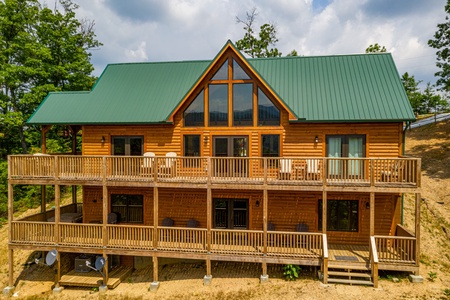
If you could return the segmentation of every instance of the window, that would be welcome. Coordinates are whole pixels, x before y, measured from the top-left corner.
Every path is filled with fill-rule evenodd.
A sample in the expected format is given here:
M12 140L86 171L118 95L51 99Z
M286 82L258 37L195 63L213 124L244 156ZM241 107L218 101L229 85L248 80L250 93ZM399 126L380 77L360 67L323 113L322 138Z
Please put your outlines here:
M327 231L343 231L356 232L358 231L359 209L359 200L327 200ZM322 200L319 200L318 207L318 224L319 230L322 230Z
M265 125L268 126L280 126L280 111L272 102L262 90L258 88L258 125L261 126Z
M265 157L279 157L280 155L279 138L281 137L278 135L262 135L262 156Z
M244 126L280 126L280 111L274 104L270 98L259 88L256 81L250 77L245 68L238 63L233 57L228 57L222 64L209 81L204 85L202 90L190 104L183 113L185 127L196 127L209 126L213 127Z
M200 135L185 135L184 138L184 156L200 156Z
M248 219L248 199L219 199L215 198L214 201L214 227L224 229L247 229Z
M253 126L253 84L233 84L233 126Z
M118 218L120 222L131 223L143 223L143 195L116 194L111 194L111 211L118 214Z
M208 95L209 101L209 126L228 126L228 84L217 84L215 85L209 85L209 91Z
M203 88L201 91L194 100L188 107L184 112L184 125L188 127L191 126L204 126L204 93Z
M364 170L363 161L356 159L359 158L365 157L365 135L328 135L326 138L326 149L327 157L336 158L348 157L350 160L330 160L328 166L328 173L333 176L356 177L362 177ZM356 158L355 160L350 159L352 158Z
M143 138L136 136L120 136L122 137L112 136L112 155L133 156L141 156L143 153Z

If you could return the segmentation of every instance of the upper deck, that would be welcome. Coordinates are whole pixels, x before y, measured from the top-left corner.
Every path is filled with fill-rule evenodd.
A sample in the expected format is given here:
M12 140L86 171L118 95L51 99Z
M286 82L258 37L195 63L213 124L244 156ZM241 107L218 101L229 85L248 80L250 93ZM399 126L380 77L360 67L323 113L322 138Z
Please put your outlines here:
M161 157L126 156L82 156L60 155L11 155L9 159L9 179L11 184L49 184L74 185L144 186L189 187L205 188L209 186L226 187L230 189L257 189L282 190L305 190L318 191L322 190L337 191L347 188L354 191L416 192L420 187L421 163L419 158L366 158L292 157Z

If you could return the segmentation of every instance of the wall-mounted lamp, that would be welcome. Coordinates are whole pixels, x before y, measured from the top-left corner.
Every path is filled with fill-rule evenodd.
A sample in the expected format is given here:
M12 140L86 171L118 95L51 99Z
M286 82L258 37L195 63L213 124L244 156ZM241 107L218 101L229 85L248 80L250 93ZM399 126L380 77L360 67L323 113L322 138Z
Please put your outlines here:
M317 143L319 142L319 140L318 136L315 136L315 141L314 139L315 143Z
M369 209L370 207L370 203L368 202L366 202L366 209Z
M105 138L106 137L102 136L101 141L101 143L105 143Z
M209 136L204 136L203 142L206 143L207 143L209 138L207 137Z
M255 205L257 207L261 206L260 205L260 204L259 200L256 200Z

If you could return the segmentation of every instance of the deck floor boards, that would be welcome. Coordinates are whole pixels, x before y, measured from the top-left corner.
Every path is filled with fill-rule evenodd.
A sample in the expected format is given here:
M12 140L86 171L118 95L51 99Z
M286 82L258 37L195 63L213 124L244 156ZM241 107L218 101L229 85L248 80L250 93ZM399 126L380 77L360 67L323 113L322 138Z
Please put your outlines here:
M62 276L60 281L60 285L65 286L90 287L96 287L100 286L103 278L101 274L92 270L92 271L84 273L80 272L76 272L73 270ZM113 289L117 286L132 273L133 269L132 267L120 266L110 271L107 285L109 289Z

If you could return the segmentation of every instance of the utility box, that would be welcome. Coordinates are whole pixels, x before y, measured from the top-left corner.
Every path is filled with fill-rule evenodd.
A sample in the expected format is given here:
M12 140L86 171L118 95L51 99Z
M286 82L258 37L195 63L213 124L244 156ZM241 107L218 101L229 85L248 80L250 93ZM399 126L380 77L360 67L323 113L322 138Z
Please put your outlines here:
M94 264L92 257L86 256L77 256L75 259L75 272L85 272L83 273L89 272L91 271L91 267L90 269L86 264L86 262L89 262L92 267L94 267L93 262Z

